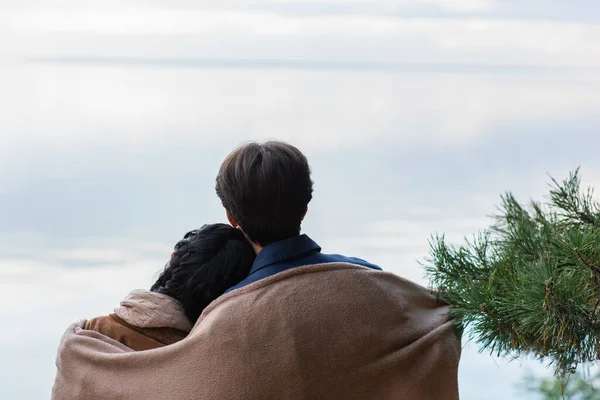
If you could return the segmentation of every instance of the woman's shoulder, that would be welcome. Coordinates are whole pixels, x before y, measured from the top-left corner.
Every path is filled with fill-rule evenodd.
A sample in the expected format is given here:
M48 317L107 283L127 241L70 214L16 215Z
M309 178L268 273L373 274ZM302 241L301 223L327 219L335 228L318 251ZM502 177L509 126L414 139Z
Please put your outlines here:
M85 325L84 329L89 330L93 330L118 341L124 344L130 348L137 351L157 348L166 345L158 340L159 338L153 337L152 332L146 332L146 330L131 325L124 321L115 314L110 315L98 317L88 320ZM176 338L179 340L186 336Z
M103 334L110 337L115 338L121 336L131 330L130 326L113 313L108 315L96 317L86 321L83 329L88 330L92 330Z
M113 326L118 323L110 314L105 316L101 316L89 319L84 323L83 329L97 331L101 333L106 328Z

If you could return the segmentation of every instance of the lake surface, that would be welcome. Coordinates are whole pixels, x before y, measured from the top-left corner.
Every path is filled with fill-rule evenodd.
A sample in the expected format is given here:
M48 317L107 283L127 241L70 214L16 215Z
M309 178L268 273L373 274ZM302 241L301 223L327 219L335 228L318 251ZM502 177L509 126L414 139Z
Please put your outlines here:
M600 167L597 156L600 140L600 74L569 70L464 70L453 68L376 68L372 65L309 65L241 62L225 65L188 62L148 65L117 60L102 63L86 60L41 60L0 65L0 249L0 399L47 399L55 373L54 358L60 335L75 320L109 313L132 288L148 288L166 261L174 243L187 231L206 223L225 221L224 212L214 192L214 179L222 159L243 140L278 138L294 143L309 156L316 190L303 229L328 252L362 257L400 275L427 285L420 262L427 256L429 235L440 232L456 243L488 225L503 192L509 189L524 201L544 195L549 173L560 179L581 165L584 184L600 184ZM494 358L471 345L465 348L460 369L461 399L531 398L515 391L514 386L529 370L548 374L536 361L512 361Z

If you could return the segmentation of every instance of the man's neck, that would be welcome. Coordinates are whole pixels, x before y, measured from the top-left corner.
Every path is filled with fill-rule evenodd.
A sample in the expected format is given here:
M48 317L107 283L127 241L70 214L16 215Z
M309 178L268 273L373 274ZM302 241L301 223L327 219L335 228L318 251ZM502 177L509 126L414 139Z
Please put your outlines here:
M250 240L247 234L240 228L240 229L242 232L248 243L250 243L256 255L257 255L261 252L264 247L259 244L254 242Z
M261 252L264 247L250 241L249 242L254 250L256 255L257 255Z

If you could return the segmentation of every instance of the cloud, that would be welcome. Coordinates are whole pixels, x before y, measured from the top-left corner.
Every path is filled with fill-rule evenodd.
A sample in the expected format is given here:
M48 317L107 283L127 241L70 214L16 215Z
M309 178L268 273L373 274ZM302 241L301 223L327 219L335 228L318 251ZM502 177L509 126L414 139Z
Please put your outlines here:
M0 312L1 318L22 318L23 309L30 315L37 313L41 315L46 312L63 310L64 305L78 298L87 301L100 298L113 300L111 304L97 305L102 306L105 311L110 311L131 289L149 287L153 282L161 266L143 259L133 260L125 266L115 266L110 264L100 265L94 268L52 268L50 260L38 261L31 259L18 262L13 259L0 259L0 275L3 280L3 289L0 294L2 305ZM18 337L18 331L3 328L0 332L5 336L0 341L7 340L6 334L14 338ZM75 313L70 316L73 321L83 316ZM94 313L102 311L96 309L89 311ZM17 297L20 301L14 301Z
M4 89L0 94L0 108L13 110L0 118L1 165L26 153L35 158L44 149L45 159L53 155L58 163L61 156L113 148L112 152L137 154L166 151L176 145L198 148L231 148L243 140L274 137L294 142L305 149L333 149L380 148L387 145L423 145L455 147L476 143L494 134L497 125L544 120L557 122L575 120L598 115L598 83L561 76L506 76L455 74L397 74L380 72L287 70L283 69L230 69L158 68L80 65L32 65L0 68L0 84ZM5 167L0 174L12 179Z
M3 42L4 52L13 56L60 55L75 55L153 57L179 56L213 58L291 59L394 63L421 62L442 62L591 67L600 65L600 50L596 44L600 39L600 25L592 22L500 18L492 16L442 18L436 17L416 18L385 14L323 14L313 15L281 14L251 9L187 9L130 7L69 10L7 11L0 16L0 26L12 40ZM448 0L448 4L464 4Z
M496 9L501 2L497 0L405 0L401 1L387 0L254 0L250 1L238 0L224 0L217 2L206 0L129 0L127 5L142 8L153 7L167 9L241 9L298 12L303 10L325 12L329 9L333 9L337 11L354 11L372 13L389 13L416 10L429 10L434 9L447 12L460 13L487 12ZM97 8L99 3L85 0L23 0L17 1L3 0L0 4L0 9L10 10L8 9L59 8L82 9ZM115 0L107 0L102 3L102 8L113 8L122 6L122 2Z
M56 230L52 228L53 232L43 231L20 234L13 231L9 233L0 234L2 241L0 245L0 272L3 276L4 281L10 283L17 283L26 281L29 277L38 275L36 271L46 266L57 270L64 267L75 269L118 268L125 266L143 264L151 265L157 271L161 270L168 259L177 238L172 237L164 243L131 237L108 236L90 237L85 234L67 240L55 234ZM31 251L30 242L37 242L35 252Z

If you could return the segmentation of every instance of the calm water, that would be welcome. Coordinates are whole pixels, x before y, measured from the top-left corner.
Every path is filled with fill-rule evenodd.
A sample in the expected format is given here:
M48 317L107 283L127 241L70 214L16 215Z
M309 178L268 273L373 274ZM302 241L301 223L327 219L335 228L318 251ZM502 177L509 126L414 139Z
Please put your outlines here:
M214 192L214 178L222 158L242 140L276 138L291 141L307 153L313 169L316 190L303 229L328 251L363 257L395 273L426 284L418 261L426 257L429 234L445 231L454 242L487 226L502 191L513 190L521 199L538 198L545 192L548 172L560 179L580 164L585 183L600 184L597 150L600 143L600 76L569 71L504 73L480 71L381 71L328 67L212 66L184 65L149 67L144 65L42 64L5 64L0 70L0 207L0 399L47 399L54 375L54 358L60 336L70 322L110 312L130 289L149 287L177 239L188 230L210 222L224 221L224 213ZM512 388L527 370L545 371L540 363L498 360L472 346L465 348L460 371L461 399L525 398Z

